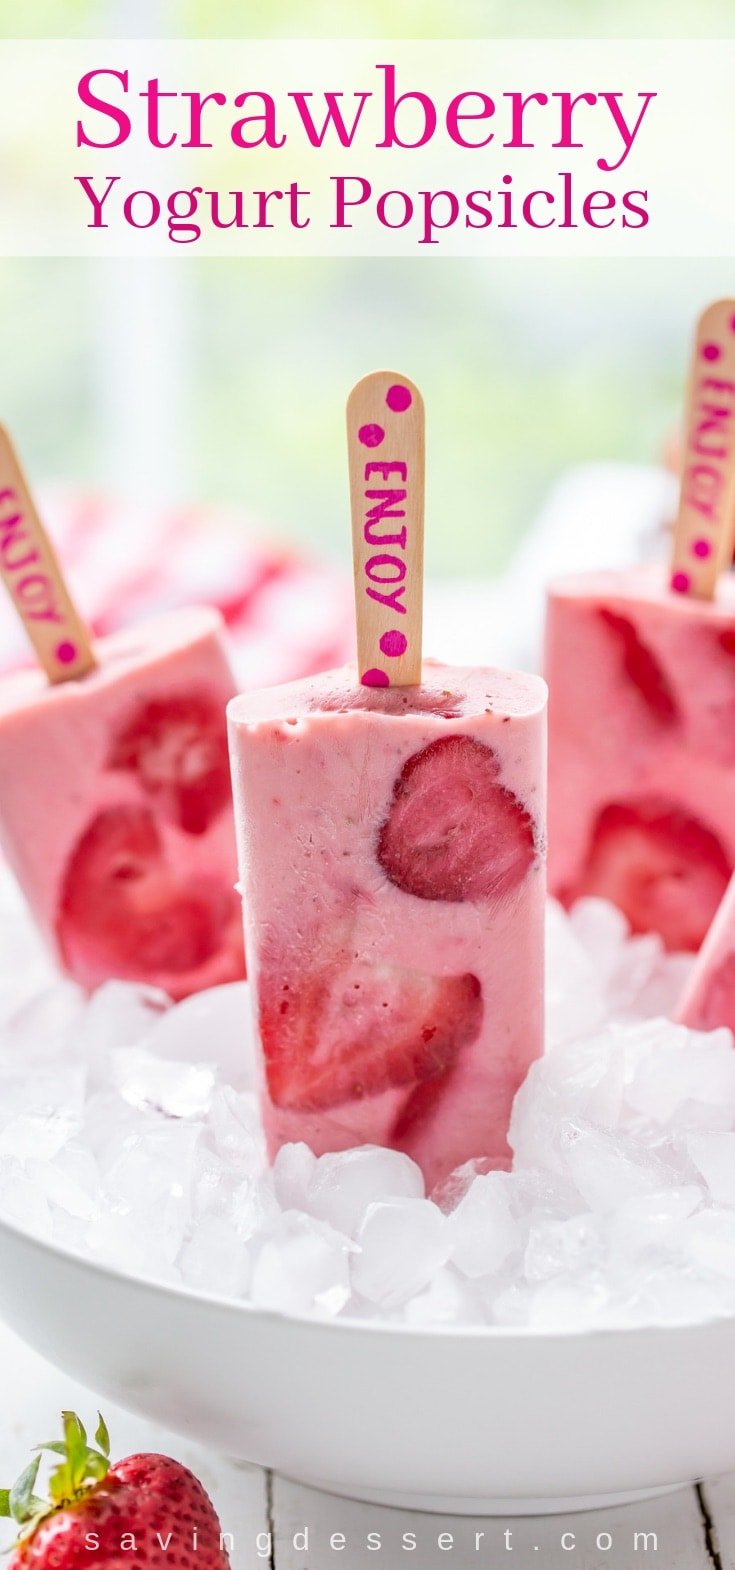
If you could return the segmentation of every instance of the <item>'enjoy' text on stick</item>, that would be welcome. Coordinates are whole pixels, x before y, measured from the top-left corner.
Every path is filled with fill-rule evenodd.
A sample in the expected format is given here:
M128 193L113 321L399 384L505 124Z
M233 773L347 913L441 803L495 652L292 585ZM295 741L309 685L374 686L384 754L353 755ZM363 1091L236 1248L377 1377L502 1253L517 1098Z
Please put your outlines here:
M12 442L4 428L0 426L0 571L30 640L51 684L85 676L96 664L87 629L75 608L65 584L57 558L43 528Z
M675 592L700 598L713 598L719 573L731 561L735 531L735 300L727 299L711 304L698 320L689 385L683 448L679 509L675 527L670 585Z
M422 673L423 538L424 508L424 408L421 394L412 382L396 372L378 371L364 377L353 389L346 404L356 608L358 675L366 686L420 685Z

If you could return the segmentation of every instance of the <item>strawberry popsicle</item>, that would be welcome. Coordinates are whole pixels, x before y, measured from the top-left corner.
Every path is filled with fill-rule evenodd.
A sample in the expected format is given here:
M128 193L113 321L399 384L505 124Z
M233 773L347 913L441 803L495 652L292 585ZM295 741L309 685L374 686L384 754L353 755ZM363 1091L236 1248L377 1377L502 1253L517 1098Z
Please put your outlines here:
M239 978L244 972L239 902L235 893L235 855L224 707L235 690L218 613L205 609L177 612L94 643L95 668L82 680L52 685L40 669L18 671L0 680L0 843L39 925L66 971L88 989L111 977L155 984L177 999L199 988Z
M425 662L421 686L361 686L352 667L236 698L228 708L238 843L250 972L261 1053L264 1120L271 1153L286 1141L303 1140L318 1154L369 1142L406 1150L421 1164L430 1186L466 1159L485 1156L503 1163L512 1098L543 1043L544 791L546 687L541 678L493 670L472 670Z
M157 985L178 999L197 989L238 978L245 970L234 883L235 851L224 709L235 688L218 613L206 610L178 612L134 630L93 641L71 597L9 435L0 426L0 573L41 663L39 668L17 672L0 680L0 844L59 963L88 990L111 977Z
M658 931L668 949L697 950L709 928L735 866L735 821L732 784L735 765L735 580L721 569L731 560L735 513L735 300L709 306L698 322L692 369L680 500L670 570L655 566L581 576L552 585L548 599L545 669L549 685L549 872L551 892L568 904L583 894L607 897L622 909L635 932Z
M635 932L658 931L669 949L697 950L707 931L735 866L735 814L733 810L733 771L735 767L735 578L722 581L718 600L701 600L670 594L663 568L652 566L567 579L553 586L548 601L545 668L549 686L549 872L551 892L568 904L584 894L609 898L623 910Z
M684 988L675 1018L692 1029L708 1031L725 1025L735 1033L735 876L733 876L693 966Z

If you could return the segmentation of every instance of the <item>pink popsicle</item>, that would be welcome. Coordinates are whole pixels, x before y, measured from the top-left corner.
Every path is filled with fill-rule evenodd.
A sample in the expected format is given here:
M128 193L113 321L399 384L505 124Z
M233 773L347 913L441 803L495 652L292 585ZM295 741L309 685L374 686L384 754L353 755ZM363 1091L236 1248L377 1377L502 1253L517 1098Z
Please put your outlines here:
M710 1030L725 1025L735 1032L735 875L731 881L695 961L676 1013L677 1020L693 1029Z
M271 1154L285 1141L304 1140L318 1153L371 1142L406 1150L421 1164L431 1185L469 1157L508 1158L506 1136L513 1095L543 1043L544 783L546 688L540 677L425 662L421 687L366 688L352 668L235 698L228 709L240 869L256 1024L262 1057L262 1102Z
M172 613L135 629L98 640L94 650L98 665L84 679L51 686L41 669L20 671L0 681L0 842L39 925L66 971L88 989L111 977L156 984L177 998L203 987L239 978L244 972L239 901L234 891L235 853L224 710L235 689L218 613L204 609Z
M735 578L722 577L715 600L670 593L664 568L636 568L569 579L553 586L548 599L546 673L549 684L549 871L551 892L567 903L584 894L597 894L618 903L636 932L658 930L669 949L696 950L704 939L735 867L735 818L733 790L735 763Z

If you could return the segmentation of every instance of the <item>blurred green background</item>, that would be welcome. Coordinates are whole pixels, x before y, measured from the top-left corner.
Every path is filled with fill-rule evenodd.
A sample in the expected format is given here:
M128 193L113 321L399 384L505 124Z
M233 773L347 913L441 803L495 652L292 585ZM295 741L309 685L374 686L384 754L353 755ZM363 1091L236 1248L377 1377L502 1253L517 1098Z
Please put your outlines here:
M33 477L163 501L214 501L245 505L276 533L336 554L348 551L342 403L353 381L380 362L403 370L423 386L428 414L427 570L431 573L484 574L504 562L556 476L570 464L589 459L654 460L679 412L693 317L709 297L735 292L735 264L727 259L638 261L458 260L433 256L394 261L232 261L180 256L152 261L0 260L0 416L12 427ZM734 0L532 0L525 5L476 0L144 0L0 0L0 36L424 36L733 36Z

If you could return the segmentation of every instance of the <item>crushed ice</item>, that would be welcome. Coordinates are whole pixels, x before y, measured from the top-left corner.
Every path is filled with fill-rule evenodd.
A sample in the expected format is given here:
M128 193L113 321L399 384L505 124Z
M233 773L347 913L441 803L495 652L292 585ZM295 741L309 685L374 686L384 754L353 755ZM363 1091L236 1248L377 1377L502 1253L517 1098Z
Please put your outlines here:
M655 936L629 938L623 916L602 901L583 900L569 916L552 903L548 915L548 1050L517 1095L512 1122L513 1171L487 1171L487 1162L468 1163L428 1198L419 1168L404 1154L365 1147L316 1159L304 1145L285 1146L269 1169L258 1119L244 983L210 990L173 1008L162 994L115 981L88 999L54 972L7 877L0 889L0 1211L27 1230L125 1271L287 1313L366 1318L421 1327L499 1324L558 1330L597 1326L682 1323L735 1312L735 1050L728 1030L698 1035L667 1021L690 960L665 954Z

